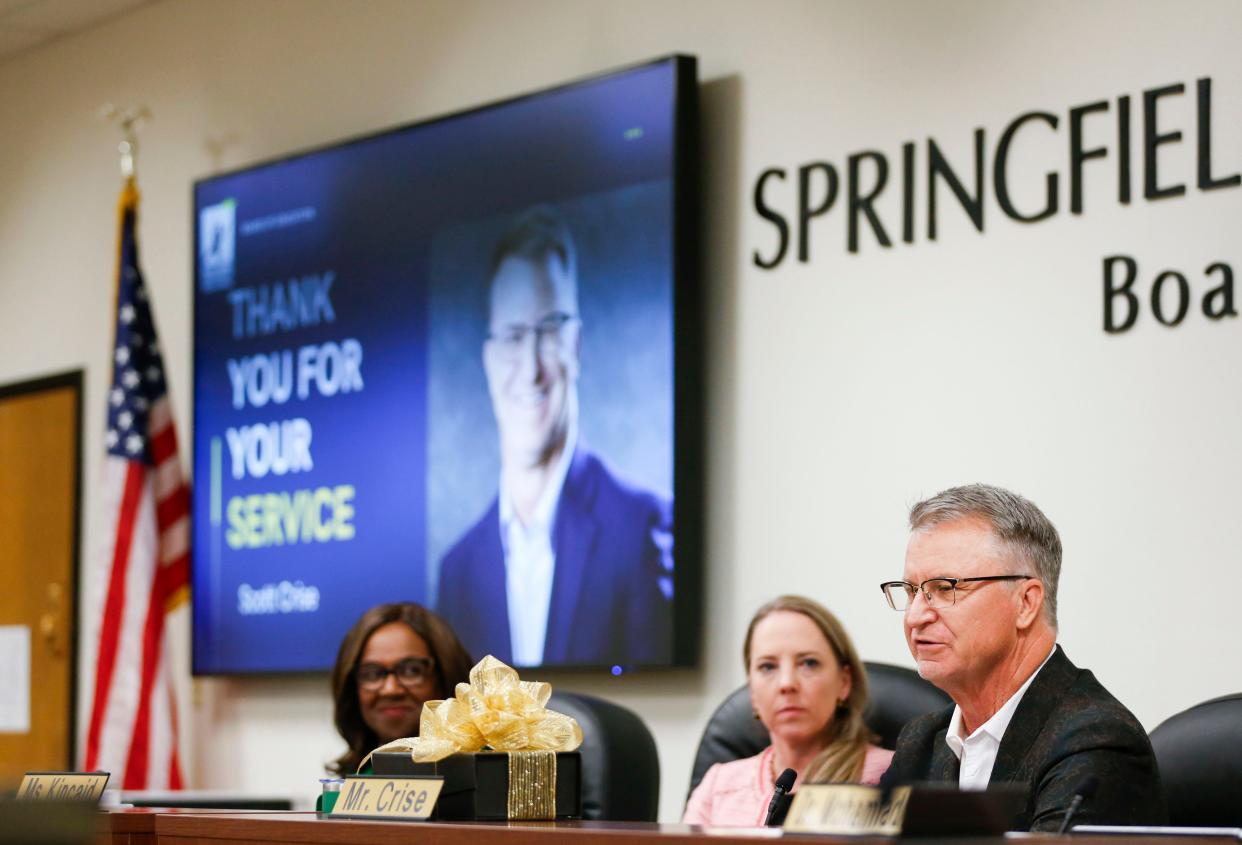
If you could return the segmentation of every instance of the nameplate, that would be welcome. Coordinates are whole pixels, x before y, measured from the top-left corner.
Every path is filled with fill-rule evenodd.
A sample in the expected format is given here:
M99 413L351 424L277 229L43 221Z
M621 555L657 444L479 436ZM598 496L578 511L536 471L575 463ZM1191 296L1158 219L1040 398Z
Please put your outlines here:
M439 776L397 777L363 775L347 777L329 816L333 817L420 820L429 818L443 785L443 778Z
M64 772L31 772L25 774L16 796L20 800L84 801L94 803L98 803L105 789L110 776L107 772L72 773Z
M823 834L896 836L900 833L910 795L910 787L899 787L889 791L887 803L882 789L868 786L831 784L808 784L800 787L793 797L793 801L783 826L785 831Z

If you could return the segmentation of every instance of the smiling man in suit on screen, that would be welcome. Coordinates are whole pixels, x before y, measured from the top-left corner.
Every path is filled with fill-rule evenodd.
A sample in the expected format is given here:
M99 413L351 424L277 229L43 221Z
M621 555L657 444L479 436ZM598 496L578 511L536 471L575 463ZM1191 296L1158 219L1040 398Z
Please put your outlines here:
M1087 671L1073 665L1057 641L1056 600L1062 550L1057 529L1031 501L1005 490L983 484L949 489L912 507L904 579L881 585L891 608L903 612L905 636L921 676L950 694L955 707L910 721L901 733L885 785L925 781L950 781L967 790L1003 783L1017 784L1027 792L1026 805L1012 823L1015 830L1057 831L1078 794L1077 824L1161 824L1165 817L1163 794L1150 741L1136 718Z
M578 308L577 255L567 224L549 207L537 207L521 215L496 247L491 262L488 335L483 345L483 362L499 436L500 468L499 491L486 512L445 555L441 568L438 608L474 655L490 653L517 666L549 665L658 664L671 660L672 568L672 503L667 498L625 482L579 440L578 387L582 325Z

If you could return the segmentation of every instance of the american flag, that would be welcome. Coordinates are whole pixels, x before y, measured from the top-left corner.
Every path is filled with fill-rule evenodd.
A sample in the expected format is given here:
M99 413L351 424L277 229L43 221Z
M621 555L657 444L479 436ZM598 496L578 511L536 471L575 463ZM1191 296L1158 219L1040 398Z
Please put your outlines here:
M108 398L102 490L111 534L95 565L103 605L100 613L93 699L82 768L112 772L111 785L125 789L177 789L183 786L177 739L177 716L165 642L165 614L184 600L188 592L189 528L189 492L180 464L163 363L145 283L139 269L135 227L139 194L131 178L120 197L120 235L112 377Z

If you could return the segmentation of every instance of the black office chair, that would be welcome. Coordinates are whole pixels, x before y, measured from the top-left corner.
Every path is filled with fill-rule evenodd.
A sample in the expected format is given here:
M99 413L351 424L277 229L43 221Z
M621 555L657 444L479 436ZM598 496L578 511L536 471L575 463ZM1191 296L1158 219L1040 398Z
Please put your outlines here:
M879 744L886 749L895 749L898 736L907 722L921 715L942 710L954 704L949 695L922 678L915 670L883 663L865 663L868 677L870 702L864 717L866 723L879 738Z
M914 717L945 708L952 703L948 695L920 677L911 669L880 663L865 663L870 689L870 703L864 718L867 725L877 734L881 746L890 749L895 748L897 737L905 723ZM753 756L769 745L769 737L762 725L754 718L747 686L743 685L728 696L710 717L702 735L693 765L690 792L695 788L712 764Z
M1171 823L1180 826L1209 826L1242 827L1242 693L1218 698L1196 705L1167 719L1150 732L1150 736L1164 788Z
M626 708L590 695L557 691L549 699L548 708L575 718L583 730L583 743L580 748L582 769L581 788L583 818L616 821L657 821L660 775L658 752L651 732L639 716Z

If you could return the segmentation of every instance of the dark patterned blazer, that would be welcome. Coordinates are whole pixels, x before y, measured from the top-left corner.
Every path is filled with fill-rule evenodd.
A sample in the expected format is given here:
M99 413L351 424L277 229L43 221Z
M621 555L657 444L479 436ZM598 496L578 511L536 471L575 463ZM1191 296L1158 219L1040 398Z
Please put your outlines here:
M1014 783L1027 789L1027 804L1011 825L1013 830L1057 831L1077 789L1089 773L1099 778L1095 795L1083 801L1072 822L1084 824L1153 825L1166 823L1166 809L1156 762L1148 736L1134 716L1098 682L1090 671L1075 667L1059 645L1022 698L1003 737L989 784ZM920 782L958 782L959 761L945 741L953 707L909 721L900 734L892 763L882 783L886 786Z

